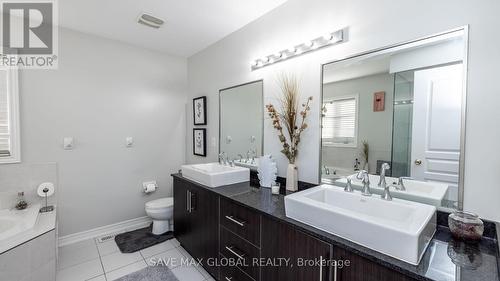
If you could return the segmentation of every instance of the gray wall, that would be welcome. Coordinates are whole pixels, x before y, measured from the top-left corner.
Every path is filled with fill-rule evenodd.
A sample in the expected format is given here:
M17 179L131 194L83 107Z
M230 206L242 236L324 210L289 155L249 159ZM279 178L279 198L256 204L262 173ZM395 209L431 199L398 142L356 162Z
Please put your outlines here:
M358 102L358 144L357 148L328 146L323 146L322 151L322 161L323 165L337 167L352 170L355 158L358 158L361 163L361 169L364 165L364 161L360 153L362 149L362 142L367 141L369 145L369 173L375 173L377 160L391 161L392 127L393 103L393 91L394 85L393 75L388 74L380 74L326 84L323 87L323 97L324 99L355 94L359 95ZM373 112L373 94L380 91L385 91L385 111Z
M186 121L185 112L187 81L187 69L186 60L138 48L114 41L67 30L61 28L59 39L59 70L27 70L20 73L21 134L23 163L57 162L59 168L58 211L59 235L62 236L146 215L144 211L144 203L149 200L172 195L170 173L177 171L184 161ZM157 180L160 186L156 193L147 196L141 192L142 181ZM74 150L62 150L62 141L64 136L73 136L76 141ZM135 138L135 145L131 148L125 148L125 139L128 135Z
M321 64L365 51L433 34L468 24L470 28L467 123L464 208L486 218L500 221L500 208L497 201L500 196L500 191L495 178L490 176L491 171L500 170L500 157L492 156L492 147L496 147L500 134L498 107L500 100L500 84L490 82L497 80L497 69L500 62L500 38L496 35L500 20L496 11L500 10L500 0L486 0L479 2L463 0L424 1L408 1L386 0L380 1L348 0L289 0L281 6L188 59L190 97L208 95L208 138L218 138L218 90L229 86L264 78L264 103L275 102L275 98L279 93L279 86L275 83L278 73L285 71L294 73L301 78L300 84L303 98L313 95L314 101L309 121L310 127L304 133L297 162L299 177L302 181L319 182L320 114ZM328 48L251 72L250 62L256 59L345 26L349 26L349 42ZM285 176L287 160L280 154L281 146L269 121L265 122L264 141L264 153L272 153L277 159L280 176ZM186 153L188 163L217 161L217 145L208 147L208 158L195 157L189 148ZM188 108L188 131L192 128L192 111ZM191 144L193 138L188 134L187 143Z

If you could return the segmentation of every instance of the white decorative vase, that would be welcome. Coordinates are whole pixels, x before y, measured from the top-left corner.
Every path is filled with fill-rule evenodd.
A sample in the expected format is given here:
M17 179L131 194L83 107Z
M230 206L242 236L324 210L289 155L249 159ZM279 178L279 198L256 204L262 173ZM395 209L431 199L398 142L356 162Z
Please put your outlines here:
M286 189L294 192L298 190L298 177L297 168L295 164L289 164L287 170L286 185Z

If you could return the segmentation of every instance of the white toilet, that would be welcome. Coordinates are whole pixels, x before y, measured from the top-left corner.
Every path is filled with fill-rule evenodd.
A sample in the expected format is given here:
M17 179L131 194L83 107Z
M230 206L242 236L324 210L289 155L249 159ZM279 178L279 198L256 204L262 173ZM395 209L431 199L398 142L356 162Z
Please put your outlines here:
M173 231L173 219L172 221L173 213L173 197L167 197L150 201L145 204L145 210L148 216L152 218L153 224L152 233L156 235L162 234L168 231Z

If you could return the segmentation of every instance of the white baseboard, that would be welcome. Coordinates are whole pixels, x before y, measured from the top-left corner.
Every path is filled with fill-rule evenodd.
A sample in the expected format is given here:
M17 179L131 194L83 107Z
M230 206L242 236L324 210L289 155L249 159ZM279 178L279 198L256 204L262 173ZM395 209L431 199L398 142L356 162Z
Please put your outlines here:
M94 238L106 235L113 234L121 233L129 230L141 228L148 226L152 222L151 218L146 216L137 218L99 227L85 231L67 235L58 238L58 247L63 246Z

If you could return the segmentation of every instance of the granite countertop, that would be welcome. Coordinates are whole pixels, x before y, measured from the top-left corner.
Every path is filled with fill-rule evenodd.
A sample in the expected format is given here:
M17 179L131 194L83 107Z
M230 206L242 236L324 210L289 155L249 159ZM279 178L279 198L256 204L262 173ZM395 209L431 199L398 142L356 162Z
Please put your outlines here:
M495 239L485 237L477 244L469 244L454 240L448 228L444 226L438 226L436 232L419 265L412 265L380 253L329 233L286 217L285 212L284 195L272 195L269 189L252 187L248 182L214 188L207 187L183 177L179 174L172 174L173 177L194 183L201 187L246 206L259 212L289 224L309 234L330 242L335 246L342 248L418 280L434 280L467 281L471 280L492 281L499 281L499 275L500 261L499 248L496 236L500 231L500 224L496 223Z

